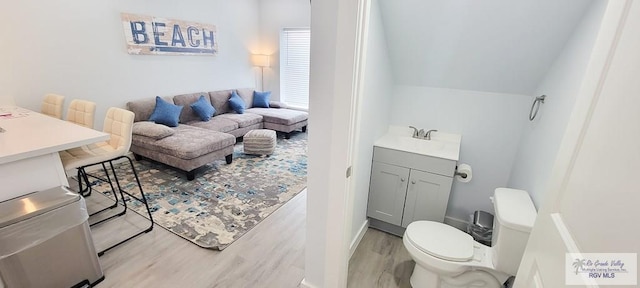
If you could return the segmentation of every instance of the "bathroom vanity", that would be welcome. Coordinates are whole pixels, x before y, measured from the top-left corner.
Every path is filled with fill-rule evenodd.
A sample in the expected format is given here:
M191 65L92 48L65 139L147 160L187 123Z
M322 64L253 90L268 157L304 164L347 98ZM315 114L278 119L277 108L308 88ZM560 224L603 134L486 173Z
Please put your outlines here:
M367 215L370 219L370 226L402 237L404 230L411 222L419 220L427 220L443 222L447 206L457 162L459 157L460 135L444 133L434 133L431 140L412 138L410 130L403 127L392 127L387 134L374 143L373 160L371 173Z

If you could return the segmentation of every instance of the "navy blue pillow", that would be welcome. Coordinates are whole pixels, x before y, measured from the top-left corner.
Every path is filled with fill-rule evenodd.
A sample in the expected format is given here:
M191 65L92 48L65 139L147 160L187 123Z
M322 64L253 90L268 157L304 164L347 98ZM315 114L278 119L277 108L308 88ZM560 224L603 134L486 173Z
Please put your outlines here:
M245 105L244 100L240 97L238 95L234 90L229 100L229 103L231 107L235 112L239 114L243 114L245 109Z
M209 121L215 113L216 111L214 107L212 106L210 102L205 99L204 95L201 95L198 100L190 105L190 106L194 111L200 118L203 121Z
M171 127L177 127L178 125L180 113L181 113L183 106L179 106L168 102L161 98L162 97L156 96L156 105L154 110L149 118L149 121L152 121L158 124L162 124Z
M254 91L253 96L253 107L268 108L269 108L269 105L271 92L269 91L262 92Z

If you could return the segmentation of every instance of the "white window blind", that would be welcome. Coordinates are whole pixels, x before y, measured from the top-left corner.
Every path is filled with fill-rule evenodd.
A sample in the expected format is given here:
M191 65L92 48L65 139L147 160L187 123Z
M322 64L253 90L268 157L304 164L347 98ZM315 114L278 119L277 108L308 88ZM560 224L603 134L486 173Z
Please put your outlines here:
M287 104L296 107L307 109L309 102L309 80L310 46L310 30L307 28L284 28L281 35L280 64L280 78L281 100Z

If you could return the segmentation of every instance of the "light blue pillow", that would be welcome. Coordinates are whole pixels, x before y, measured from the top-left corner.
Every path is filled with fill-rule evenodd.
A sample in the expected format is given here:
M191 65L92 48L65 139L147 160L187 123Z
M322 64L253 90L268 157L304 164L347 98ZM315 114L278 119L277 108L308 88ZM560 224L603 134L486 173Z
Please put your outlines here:
M253 96L253 107L268 108L269 108L269 105L271 92L269 91L262 92L254 91Z
M177 127L178 125L180 113L181 113L183 106L179 106L168 102L161 98L162 97L156 96L156 105L153 112L149 118L149 121L152 121L158 124L162 124L171 127Z
M231 107L235 112L239 114L243 114L245 109L245 105L244 100L240 97L238 95L234 90L229 100L229 103Z
M190 105L190 106L194 111L200 118L203 121L209 121L215 113L216 111L214 107L212 106L210 102L205 99L204 95L201 95L198 100Z

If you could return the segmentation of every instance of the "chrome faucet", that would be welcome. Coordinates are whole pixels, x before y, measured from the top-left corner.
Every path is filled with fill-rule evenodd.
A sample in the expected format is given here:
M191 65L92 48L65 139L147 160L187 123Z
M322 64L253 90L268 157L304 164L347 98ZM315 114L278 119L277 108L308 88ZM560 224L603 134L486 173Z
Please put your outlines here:
M432 130L428 130L425 135L424 138L427 140L431 140L431 134L432 132L436 132L439 131L434 129Z
M413 126L410 126L408 127L413 129L413 133L412 137L415 138L420 139L431 140L431 134L432 132L436 132L439 130L429 130L425 132L425 130L423 129L418 130L417 128Z
M413 129L413 133L412 137L414 138L418 138L418 134L419 132L417 128L413 126L410 126L408 127ZM425 132L422 129L423 133Z

